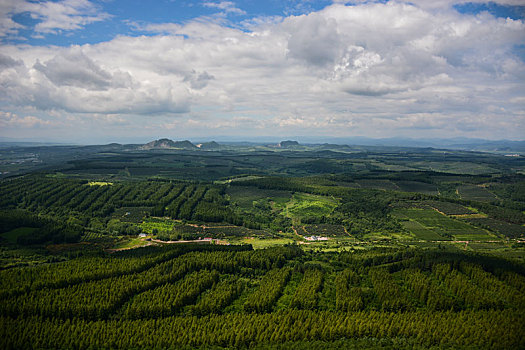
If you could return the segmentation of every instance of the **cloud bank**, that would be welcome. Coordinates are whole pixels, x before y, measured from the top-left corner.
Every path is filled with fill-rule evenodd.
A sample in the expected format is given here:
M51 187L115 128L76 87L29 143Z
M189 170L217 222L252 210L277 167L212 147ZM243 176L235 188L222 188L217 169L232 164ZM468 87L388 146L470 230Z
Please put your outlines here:
M522 128L525 124L525 64L517 49L525 44L525 21L495 17L487 12L476 15L461 14L451 7L456 1L441 0L379 3L369 2L335 3L322 10L303 15L277 18L255 18L248 26L224 24L198 19L184 23L167 23L146 25L149 34L140 36L119 36L110 41L89 45L62 47L41 47L3 44L0 56L0 107L11 133L19 121L20 128L36 126L53 131L53 125L61 129L81 121L87 126L96 121L116 133L149 133L153 135L166 130L176 135L309 135L386 137L390 136L437 137L467 136L490 138L523 138ZM71 9L47 9L42 3L36 13L44 19L39 29L43 32L65 29L103 18L91 9L88 0L56 2ZM241 13L233 2L205 2L223 12ZM5 33L16 30L16 26L0 22ZM50 10L64 15L44 17ZM84 7L83 16L73 12ZM507 0L499 3L514 4L518 1Z

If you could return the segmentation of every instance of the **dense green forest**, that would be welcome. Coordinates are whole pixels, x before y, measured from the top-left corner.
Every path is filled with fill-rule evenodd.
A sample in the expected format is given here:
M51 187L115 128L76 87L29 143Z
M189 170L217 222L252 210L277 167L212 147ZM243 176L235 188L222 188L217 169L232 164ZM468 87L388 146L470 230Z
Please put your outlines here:
M494 154L426 149L370 148L330 145L304 146L294 144L292 148L213 145L213 149L148 149L132 146L48 147L0 151L0 159L30 153L43 159L42 163L10 165L0 181L0 347L7 349L34 348L252 348L257 349L424 348L524 348L525 272L525 164L522 158Z
M408 348L415 344L426 347L437 346L491 348L517 348L525 346L522 328L524 306L525 271L522 265L504 259L445 249L382 248L343 252L305 252L297 245L255 250L248 246L229 246L181 244L122 251L109 256L81 257L66 262L1 271L2 295L0 306L2 329L1 348L16 349L34 346L52 348L208 346L234 347L292 342L305 347L311 342L331 343L343 339L350 345L363 342L373 348L382 341Z

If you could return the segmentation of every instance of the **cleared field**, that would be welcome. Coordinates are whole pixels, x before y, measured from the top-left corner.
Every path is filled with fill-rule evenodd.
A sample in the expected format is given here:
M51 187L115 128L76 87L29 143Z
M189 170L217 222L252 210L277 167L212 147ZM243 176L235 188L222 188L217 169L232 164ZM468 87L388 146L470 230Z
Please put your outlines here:
M462 199L478 201L484 202L488 202L497 199L495 195L484 188L479 186L471 185L463 185L458 188L458 192Z
M113 183L109 182L97 181L93 181L88 183L89 186L98 186L113 185Z
M301 193L295 193L292 199L287 206L287 213L290 218L300 218L319 217L328 216L335 208L339 204L333 199L328 197L309 194Z
M245 238L241 240L241 243L247 244L251 244L252 245L254 249L262 249L270 247L288 244L295 242L291 239L286 238L268 239L249 238Z
M111 249L120 250L137 248L143 246L145 246L151 244L151 243L138 238L134 238L128 239L130 238L125 238L120 241L116 243L114 247Z

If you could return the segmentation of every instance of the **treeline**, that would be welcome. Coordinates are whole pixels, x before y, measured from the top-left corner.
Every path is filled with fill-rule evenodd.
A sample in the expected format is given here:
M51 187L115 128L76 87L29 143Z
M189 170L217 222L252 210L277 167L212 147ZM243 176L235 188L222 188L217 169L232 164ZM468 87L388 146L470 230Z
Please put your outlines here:
M55 318L45 318L34 316L23 318L0 317L0 344L3 349L18 349L35 347L59 349L74 348L82 349L95 348L176 348L207 346L240 348L260 346L267 349L282 343L294 348L297 342L315 341L324 349L322 341L336 341L342 339L363 339L356 344L388 345L390 339L399 337L404 340L392 344L408 344L407 348L424 348L439 347L452 348L473 347L481 349L516 349L525 347L525 339L522 335L522 325L525 320L522 312L512 310L496 311L436 312L432 313L410 312L404 313L371 311L367 312L341 313L305 310L291 310L283 312L260 314L241 314L211 315L203 317L185 316L156 319L97 321L88 321L76 318L66 322ZM376 340L385 339L384 343ZM343 346L349 343L342 341Z
M316 309L319 297L319 292L321 291L323 280L323 274L321 270L315 269L309 269L305 271L304 276L291 301L290 306L291 308L306 309Z
M237 277L230 277L232 278L227 278L214 285L214 287L199 300L199 302L189 308L189 313L193 315L200 316L211 314L218 314L222 313L223 309L230 304L241 295L245 288L245 282Z
M249 296L244 305L244 311L249 313L252 312L271 312L274 304L281 294L283 289L290 278L291 270L288 268L284 268L280 269L274 269L268 272L262 279L259 286L255 292Z
M200 294L200 293L209 288L219 279L219 275L217 271L201 270L188 274L181 280L175 283L167 283L154 289L148 290L133 297L124 307L122 313L123 317L131 319L152 318L164 317L177 314L186 305L193 303Z
M265 251L251 251L249 246L234 247L206 245L186 245L176 249L170 249L167 253L141 256L136 258L79 258L80 262L75 261L35 268L34 272L29 268L15 270L1 271L3 287L1 293L4 298L0 302L0 314L13 316L20 315L39 315L64 318L79 317L94 319L106 318L118 311L130 298L141 293L150 293L157 288L163 293L164 289L169 290L171 295L177 289L187 290L190 283L177 287L174 283L190 273L203 270L217 271L227 274L239 273L254 277L259 270L285 271L280 269L287 260L296 258L303 253L298 247L281 247ZM133 317L147 314L141 308L132 306L127 314ZM213 276L212 282L198 288L199 293L217 281L217 276ZM174 309L168 308L158 314L165 316L167 312L171 314ZM113 263L111 270L103 269L109 263ZM196 281L204 280L203 276L197 274ZM152 302L143 307L147 310L152 307ZM138 305L144 305L140 300L147 300L139 298ZM22 281L21 285L12 285L18 281ZM185 297L181 296L183 302L189 302Z
M362 289L359 287L361 280L360 276L352 269L348 268L338 273L335 280L336 298L336 310L346 312L350 312L362 310L364 306Z
M22 227L33 228L29 232L18 235L16 240L17 244L24 245L38 244L50 241L54 243L70 243L77 242L83 233L83 227L73 222L66 222L47 216L39 216L24 210L18 209L11 210L0 210L0 233L7 232L14 229Z
M264 255L257 251L253 251L250 245L227 246L215 245L181 244L164 246L148 246L140 249L126 250L100 256L83 256L70 260L54 264L45 264L32 267L21 267L14 269L0 270L0 296L5 297L42 289L64 288L71 285L110 278L144 271L158 264L178 257L191 252L222 252L229 262L235 260L229 269L233 269L238 264L254 266L258 268L266 268L266 266L282 266L284 260L300 253L285 249L281 250L273 250ZM213 256L208 254L208 261ZM236 254L239 252L247 252L244 254Z

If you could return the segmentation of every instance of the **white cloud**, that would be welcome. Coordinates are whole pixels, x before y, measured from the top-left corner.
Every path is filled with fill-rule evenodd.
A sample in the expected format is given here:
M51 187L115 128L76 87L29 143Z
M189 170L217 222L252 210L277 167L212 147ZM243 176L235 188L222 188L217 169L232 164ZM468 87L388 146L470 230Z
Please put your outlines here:
M36 126L42 126L51 124L51 122L33 116L29 116L21 117L14 113L0 111L0 126L7 128L8 127L13 127L32 128Z
M147 126L150 133L161 132L168 127L185 135L192 133L209 133L211 129L233 134L297 135L302 134L345 136L361 134L382 137L394 135L409 136L451 136L464 135L495 138L523 138L519 126L523 121L525 64L512 49L523 42L525 25L524 21L496 18L486 13L476 16L462 15L453 10L437 12L397 1L386 3L366 3L354 6L335 4L317 12L278 19L252 21L242 30L198 19L185 24L160 24L142 25L142 29L163 35L129 37L123 36L98 44L64 48L4 45L0 57L0 100L5 111L28 107L40 112L62 111L75 114L81 119L108 116L120 126L128 119L130 131L139 132ZM157 116L144 122L144 116Z
M225 12L224 13L228 14L233 13L231 14L242 15L246 14L246 12L236 7L235 3L230 1L222 1L218 2L204 2L203 5L205 7L212 8L216 8L221 10Z
M127 73L117 71L112 74L103 69L96 63L84 54L79 47L73 47L72 49L43 63L37 61L33 67L45 75L48 80L52 82L55 86L73 86L83 88L89 90L106 90L111 87L120 88L131 87L132 83L131 76Z

